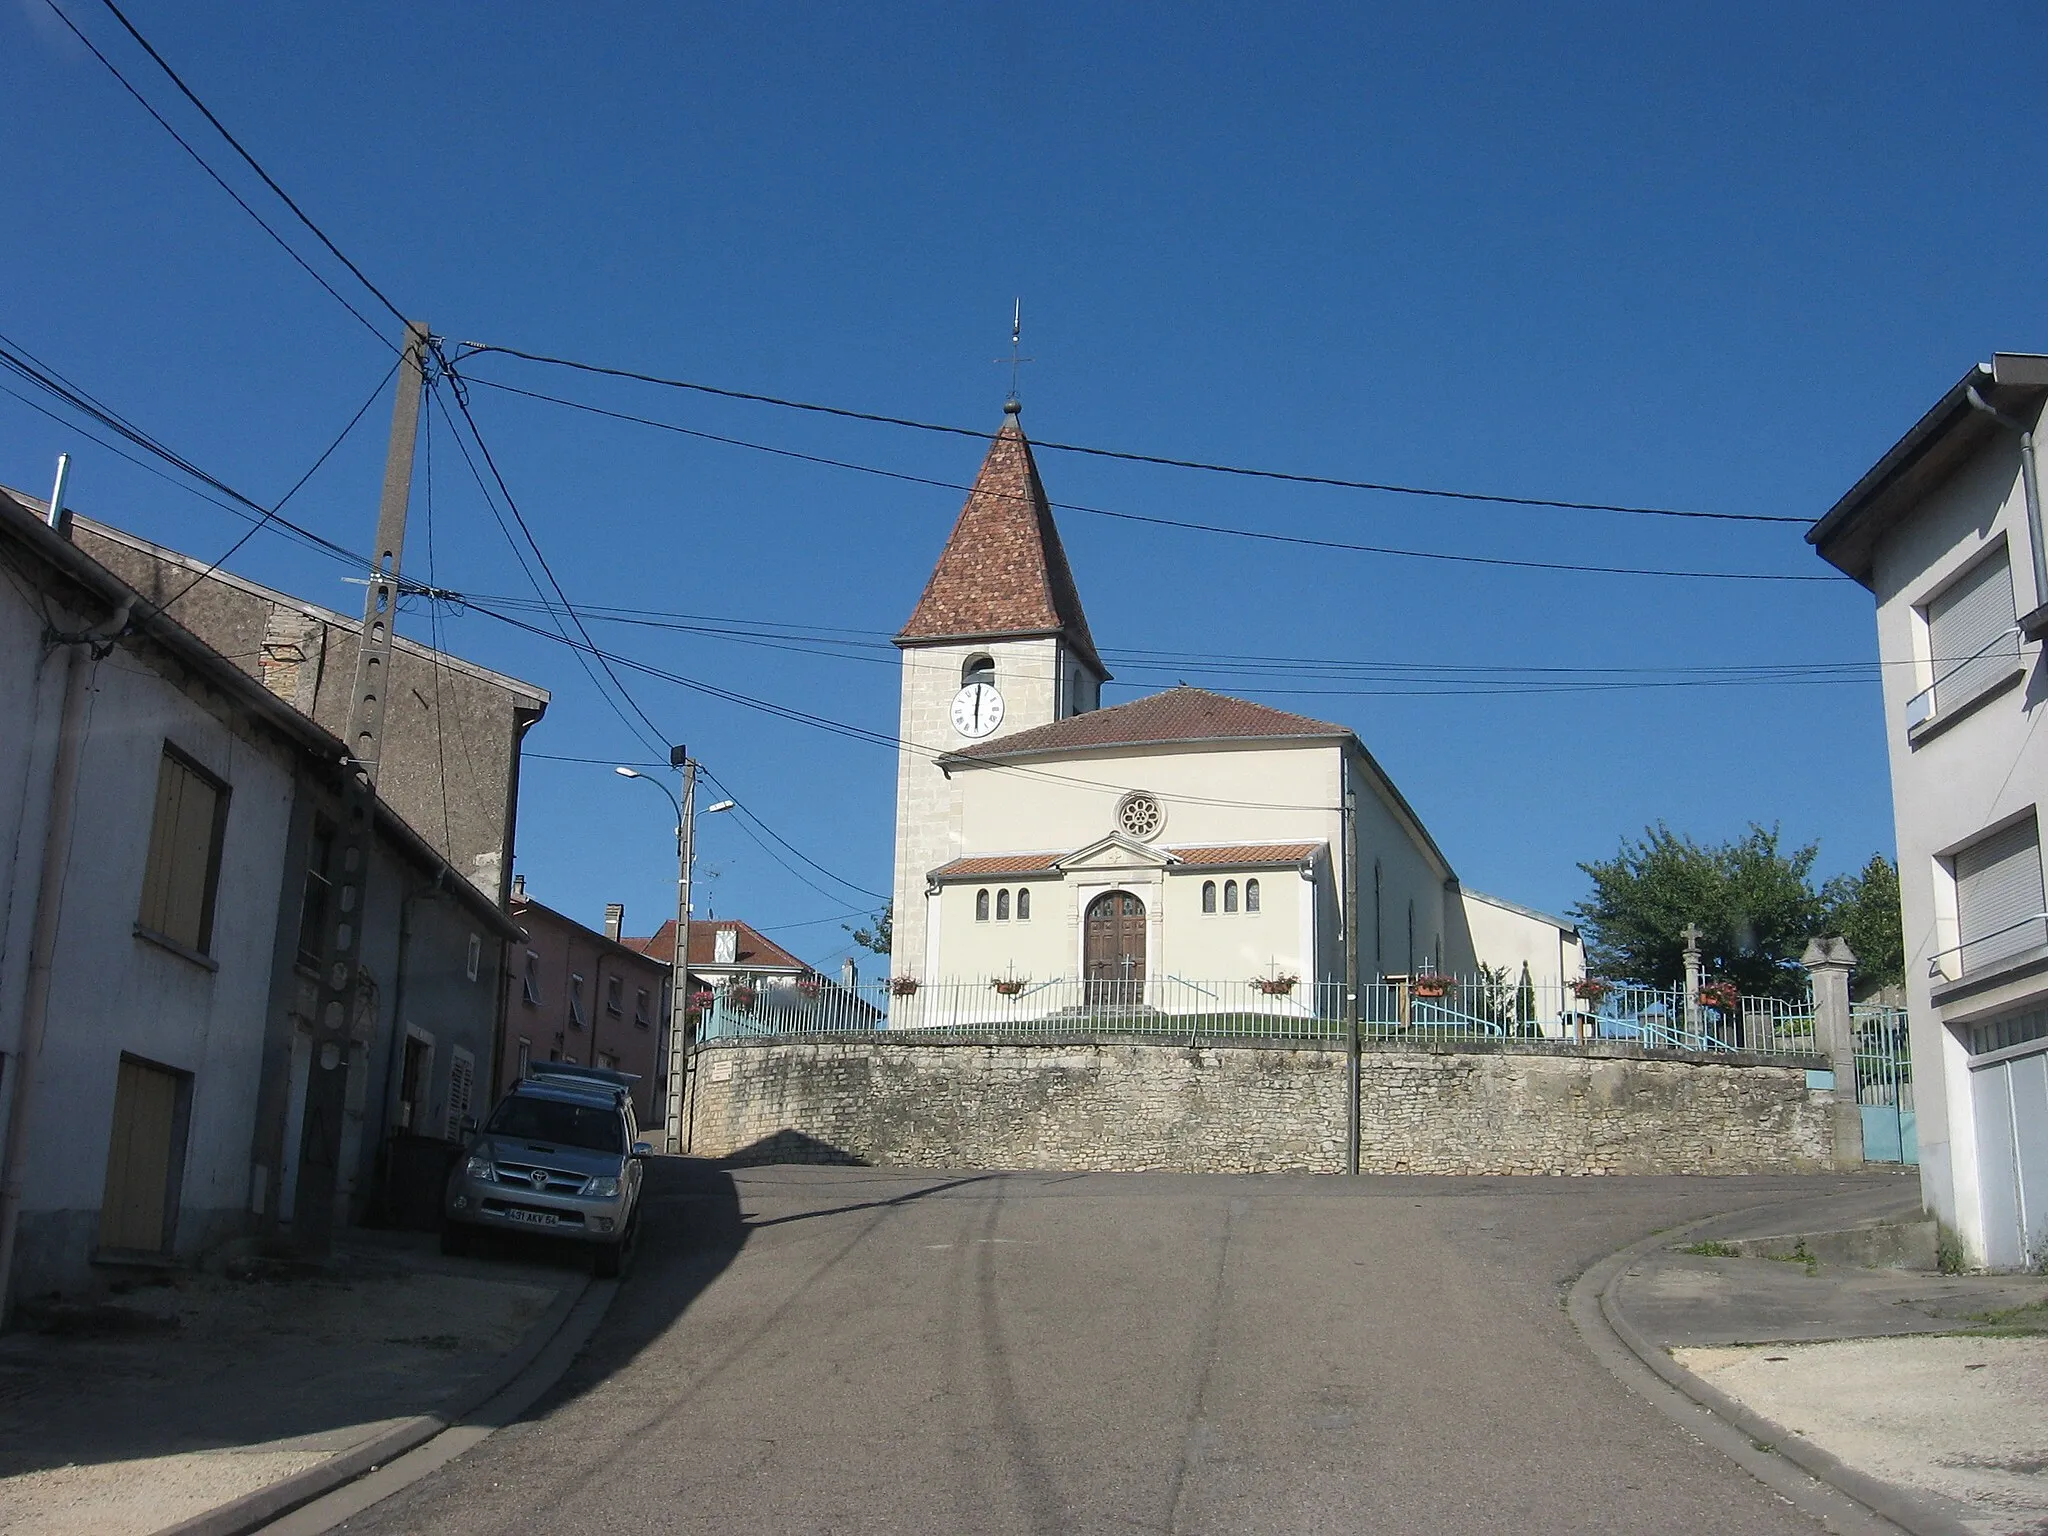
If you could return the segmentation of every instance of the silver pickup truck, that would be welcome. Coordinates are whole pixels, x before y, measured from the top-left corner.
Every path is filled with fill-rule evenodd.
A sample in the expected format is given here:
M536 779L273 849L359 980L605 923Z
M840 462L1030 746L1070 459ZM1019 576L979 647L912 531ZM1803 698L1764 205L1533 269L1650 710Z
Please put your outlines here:
M599 1068L537 1063L529 1077L514 1085L468 1144L464 1160L451 1173L444 1199L441 1247L448 1254L467 1253L473 1237L481 1230L524 1231L591 1245L596 1275L617 1276L637 1231L644 1158L653 1150L638 1139L629 1076Z

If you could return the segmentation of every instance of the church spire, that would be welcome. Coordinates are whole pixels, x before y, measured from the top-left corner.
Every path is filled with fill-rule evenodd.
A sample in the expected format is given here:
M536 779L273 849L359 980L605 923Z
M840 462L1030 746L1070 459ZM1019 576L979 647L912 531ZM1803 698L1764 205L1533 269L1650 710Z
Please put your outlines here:
M1048 635L1060 638L1100 676L1105 677L1029 443L1021 430L1019 405L1014 398L1005 404L1006 421L994 438L968 498L918 604L897 639L898 645Z

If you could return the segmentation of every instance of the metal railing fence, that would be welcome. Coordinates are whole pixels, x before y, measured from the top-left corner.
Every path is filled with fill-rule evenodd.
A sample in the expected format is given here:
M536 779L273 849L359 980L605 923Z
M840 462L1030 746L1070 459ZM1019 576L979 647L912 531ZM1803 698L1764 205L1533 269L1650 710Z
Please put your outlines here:
M1347 1028L1343 983L1274 977L1221 981L1158 975L1137 980L1029 979L869 982L850 987L821 978L765 980L720 988L700 1011L697 1038L704 1041L881 1032L897 1035L967 1033L1020 1039L1096 1035L1177 1038L1184 1041L1260 1038L1343 1043ZM1631 1042L1650 1048L1810 1055L1816 1051L1812 1002L1750 996L1717 1008L1681 990L1508 981L1496 975L1421 978L1361 985L1357 1008L1361 1037L1369 1042L1407 1038L1436 1041L1524 1039L1586 1043Z

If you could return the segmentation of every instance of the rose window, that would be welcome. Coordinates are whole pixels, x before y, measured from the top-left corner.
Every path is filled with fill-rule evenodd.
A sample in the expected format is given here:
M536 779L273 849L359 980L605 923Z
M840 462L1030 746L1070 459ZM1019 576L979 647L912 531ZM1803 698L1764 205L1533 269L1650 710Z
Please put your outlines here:
M1148 840L1158 834L1164 823L1164 811L1156 797L1148 793L1135 791L1125 795L1117 806L1116 825L1124 835L1139 840Z

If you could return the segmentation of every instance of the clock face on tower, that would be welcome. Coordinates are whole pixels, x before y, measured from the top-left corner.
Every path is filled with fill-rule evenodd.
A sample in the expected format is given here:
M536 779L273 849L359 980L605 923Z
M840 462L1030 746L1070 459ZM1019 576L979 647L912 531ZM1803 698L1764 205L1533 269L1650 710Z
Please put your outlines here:
M951 707L951 720L956 730L964 737L975 739L987 736L1000 725L1004 714L1004 700L994 685L986 682L973 682L962 688L956 696Z

